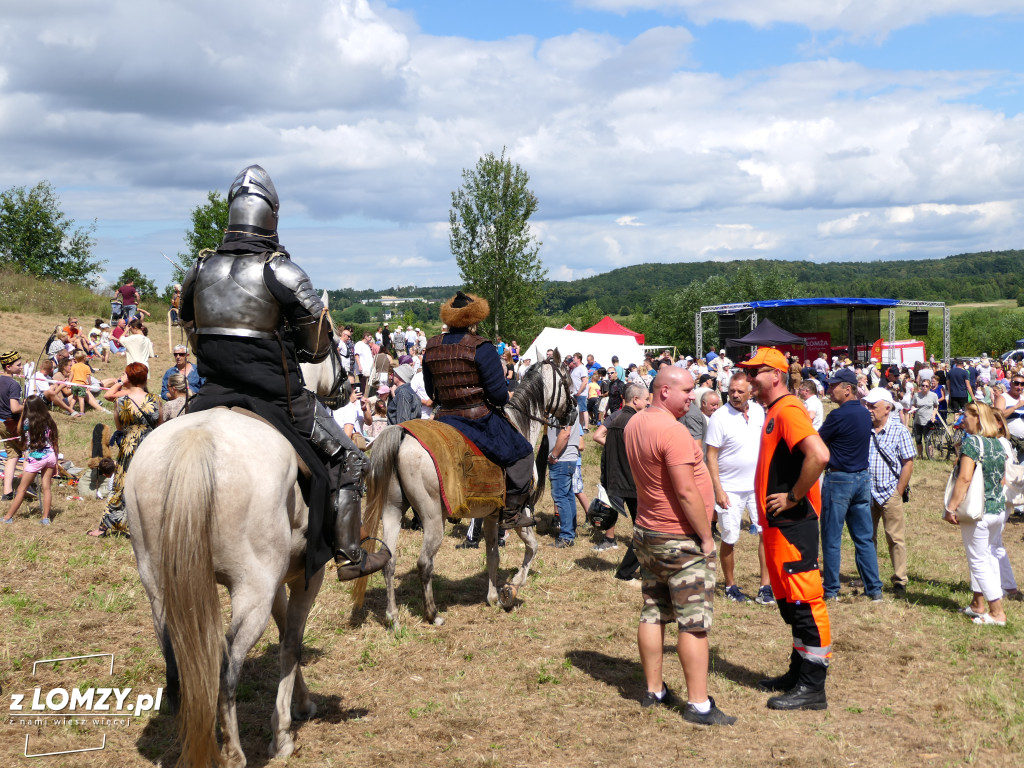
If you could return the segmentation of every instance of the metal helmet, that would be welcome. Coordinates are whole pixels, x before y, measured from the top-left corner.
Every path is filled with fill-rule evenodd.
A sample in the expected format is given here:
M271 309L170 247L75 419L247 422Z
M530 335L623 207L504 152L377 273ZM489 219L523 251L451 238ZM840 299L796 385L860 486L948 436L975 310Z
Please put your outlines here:
M277 231L279 200L275 187L267 172L260 165L250 165L239 173L231 185L228 195L229 208L228 219L229 230L253 233L264 236L275 236Z

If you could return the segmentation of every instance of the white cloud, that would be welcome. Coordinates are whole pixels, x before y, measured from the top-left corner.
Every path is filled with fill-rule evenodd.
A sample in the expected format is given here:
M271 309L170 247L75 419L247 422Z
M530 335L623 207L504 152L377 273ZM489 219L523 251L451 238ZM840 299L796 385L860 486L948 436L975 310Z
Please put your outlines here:
M920 23L936 17L956 14L978 16L989 16L1001 13L1020 13L1021 7L1017 0L760 0L754 2L748 0L574 0L577 6L622 13L634 10L651 10L684 14L700 25L717 20L740 21L760 27L782 22L802 25L814 30L842 30L861 35L873 35Z
M269 170L282 197L282 241L321 285L451 284L459 280L447 240L450 193L481 154L503 148L527 170L540 205L532 225L553 276L583 274L646 261L682 261L703 258L889 258L1017 246L1024 185L1024 118L972 104L980 92L1005 85L1019 87L1018 75L975 71L887 71L835 59L804 61L730 76L693 70L689 51L697 31L658 26L625 41L583 30L546 40L523 35L491 42L423 35L405 15L366 0L315 0L296 14L294 6L250 0L243 16L231 3L51 1L19 5L0 25L0 188L48 179L60 189L67 211L80 222L99 219L100 249L113 273L132 263L159 276L170 271L158 252L177 253L190 210L211 188L224 191L241 166L258 161ZM778 21L782 3L698 3L683 4L694 13L760 13ZM841 16L848 4L796 2L785 13ZM902 19L895 4L873 3L865 15ZM977 13L999 10L994 3L980 2ZM937 0L936 13L953 7Z

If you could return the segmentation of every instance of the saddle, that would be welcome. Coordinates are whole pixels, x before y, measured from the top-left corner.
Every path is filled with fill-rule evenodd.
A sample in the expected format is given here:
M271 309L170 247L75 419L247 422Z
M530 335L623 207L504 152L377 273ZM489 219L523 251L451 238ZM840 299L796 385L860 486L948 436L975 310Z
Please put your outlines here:
M493 463L483 455L477 446L456 429L440 421L415 419L399 425L420 443L432 459L439 483L441 500L449 517L459 518L471 516L470 505L478 505L499 509L505 506L505 484L503 468Z
M240 415L248 417L263 423L278 431L278 427L271 422L254 412L238 406L225 407L227 409ZM295 456L299 473L303 479L308 481L312 475L310 468L299 454L295 451ZM226 406L217 406L219 408Z

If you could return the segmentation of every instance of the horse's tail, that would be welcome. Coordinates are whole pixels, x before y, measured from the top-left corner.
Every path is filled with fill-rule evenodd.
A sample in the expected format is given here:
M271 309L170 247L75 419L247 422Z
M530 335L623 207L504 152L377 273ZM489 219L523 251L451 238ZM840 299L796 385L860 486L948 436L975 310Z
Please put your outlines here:
M367 536L376 537L393 474L397 468L397 456L405 431L399 426L393 426L384 429L373 441L370 453L369 466L366 477L367 491L363 516L363 527ZM355 581L352 591L354 610L358 611L362 608L369 576L364 576Z
M178 765L197 766L220 765L222 761L215 733L221 666L227 652L211 549L214 524L215 479L213 463L215 452L213 436L206 430L195 428L182 432L169 452L167 467L168 484L163 502L161 536L161 580L163 585L166 628L178 667L181 681L181 703L178 715L178 733L182 748Z

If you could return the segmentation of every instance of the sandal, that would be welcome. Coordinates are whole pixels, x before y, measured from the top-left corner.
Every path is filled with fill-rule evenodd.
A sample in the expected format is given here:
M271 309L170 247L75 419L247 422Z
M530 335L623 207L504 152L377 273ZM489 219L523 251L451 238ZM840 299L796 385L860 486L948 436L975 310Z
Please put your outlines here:
M988 615L987 613L983 613L975 612L969 605L959 610L964 614L970 618L975 619Z
M988 612L979 616L978 616L972 620L974 624L983 625L1005 626L1006 623L1005 619L1000 621L993 618Z
M87 535L94 537L105 537L107 534L107 530L101 527L97 529L87 531Z

